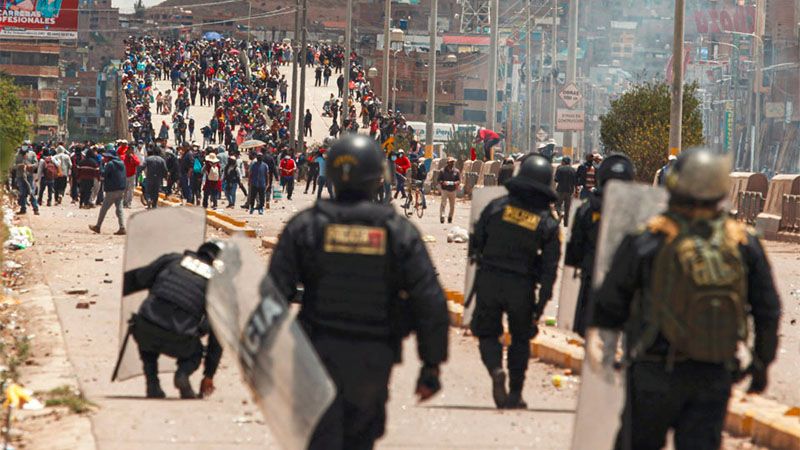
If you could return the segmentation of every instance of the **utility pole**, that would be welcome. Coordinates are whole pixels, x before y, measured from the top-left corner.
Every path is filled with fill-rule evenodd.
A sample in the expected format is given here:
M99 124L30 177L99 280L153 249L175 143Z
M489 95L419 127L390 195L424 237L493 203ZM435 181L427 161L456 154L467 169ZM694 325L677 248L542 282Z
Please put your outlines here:
M352 48L351 44L352 38L351 34L352 24L352 18L353 0L347 0L345 39L344 73L343 96L343 101L341 114L342 132L344 132L344 127L346 120L349 115L349 101L350 93L349 89L350 75L350 56L352 52Z
M682 129L682 111L683 89L683 57L684 53L683 49L684 33L684 0L676 0L675 5L674 24L672 73L670 123L669 144L669 155L678 155L681 151Z
M542 31L540 43L540 59L538 72L539 76L537 98L536 115L537 119L536 124L536 133L538 133L541 128L543 112L544 81L544 72L543 65L544 67L545 45L544 34Z
M762 99L761 90L763 82L763 65L764 61L763 56L763 41L761 37L764 32L764 0L756 0L755 34L752 41L758 40L758 45L753 41L754 58L756 62L756 71L753 88L754 94L754 103L755 109L753 123L752 149L750 161L750 172L756 171L761 165L761 125L762 121L761 112L761 105ZM758 157L755 156L758 152Z
M431 0L431 8L429 28L429 44L428 83L426 121L426 149L429 148L433 149L434 137L435 107L436 60L436 22L438 15L438 0Z
M298 37L300 33L300 0L295 0L295 23L293 45L294 52L292 60L291 102L290 108L292 115L290 122L290 131L293 146L296 139L297 119L297 84L298 80L297 65L299 52L298 49Z
M300 97L298 111L293 113L295 120L298 125L297 130L297 136L295 152L299 154L304 148L304 128L305 94L306 84L307 32L307 0L302 0L301 36L301 51L299 55L301 66L299 93Z
M391 43L390 31L391 17L391 0L385 0L384 9L384 35L383 58L382 89L382 99L381 97L384 112L388 112L389 96L389 54ZM395 104L392 108L396 109Z
M499 14L499 0L492 0L490 11L491 28L490 41L489 70L488 111L488 128L494 131L496 124L496 111L497 89L497 70Z
M557 0L552 0L552 12L553 16L552 31L551 53L552 57L551 62L550 92L551 96L551 117L550 132L551 138L555 138L556 113L557 107L556 84L556 79L555 75L557 67L558 31L558 9Z
M568 36L567 76L567 84L575 83L576 78L577 60L578 21L579 4L579 0L570 0L569 7ZM567 131L564 136L562 154L575 158L574 144L575 134L571 131Z
M526 65L527 69L526 84L526 98L525 131L524 135L525 143L525 152L531 151L531 138L532 116L533 107L532 90L533 67L532 60L532 45L533 41L532 37L533 25L531 18L531 4L532 0L526 0Z
M247 41L249 45L251 38L251 28L252 8L252 0L248 0L248 13L247 30L248 34Z

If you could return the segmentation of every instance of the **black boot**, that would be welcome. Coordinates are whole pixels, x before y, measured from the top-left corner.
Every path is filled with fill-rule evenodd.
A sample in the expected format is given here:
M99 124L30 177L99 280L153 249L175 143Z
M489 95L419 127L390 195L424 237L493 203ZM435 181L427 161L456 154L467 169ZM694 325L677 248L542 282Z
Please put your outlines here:
M194 399L198 397L193 390L188 375L179 371L175 373L174 378L174 383L175 387L179 390L181 399Z
M500 409L505 407L508 399L505 383L506 379L506 372L501 368L497 368L491 371L492 385L492 395L497 408Z
M166 396L160 385L158 377L147 377L146 386L146 397L153 399L164 399Z
M520 375L512 374L509 381L510 389L507 401L505 408L510 409L526 409L528 404L523 400L521 395L524 383L524 374Z

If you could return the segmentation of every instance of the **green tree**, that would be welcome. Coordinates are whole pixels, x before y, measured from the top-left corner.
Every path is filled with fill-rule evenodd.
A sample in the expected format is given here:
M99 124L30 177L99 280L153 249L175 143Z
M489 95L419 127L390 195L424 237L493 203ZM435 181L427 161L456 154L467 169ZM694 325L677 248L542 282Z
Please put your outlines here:
M13 79L3 74L0 74L0 169L4 175L9 167L14 150L30 135L32 125L28 117L29 109L19 98L19 87L14 84Z
M628 155L636 166L637 177L640 181L651 182L658 169L664 165L669 150L670 92L669 86L660 82L646 82L637 85L611 102L610 110L600 118L601 122L600 138L606 153L619 152ZM697 83L684 86L682 129L682 149L703 145L702 115L700 109L700 100L696 97Z

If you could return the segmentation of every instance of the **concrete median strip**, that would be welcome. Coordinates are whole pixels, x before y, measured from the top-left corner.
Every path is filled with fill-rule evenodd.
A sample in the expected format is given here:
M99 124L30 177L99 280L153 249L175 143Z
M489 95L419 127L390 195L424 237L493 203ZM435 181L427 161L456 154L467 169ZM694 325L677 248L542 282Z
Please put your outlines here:
M248 237L257 237L256 230L250 227L243 221L231 217L217 211L206 209L206 216L207 224L213 227L221 230L227 234L231 235L242 234ZM177 207L181 206L181 201L175 197L169 197L162 193L159 196L158 204L167 207ZM142 195L140 188L136 188L134 193L137 197Z
M734 435L749 437L755 444L778 450L800 450L800 408L787 406L757 395L747 395L738 390L734 390L728 409L725 425L725 430ZM581 342L553 327L541 327L538 336L530 342L531 356L547 363L570 369L575 375L580 373L584 357L584 351ZM448 301L448 310L452 327L463 328L464 294L458 291L445 289L445 293ZM507 345L510 341L510 337L507 332L502 339Z

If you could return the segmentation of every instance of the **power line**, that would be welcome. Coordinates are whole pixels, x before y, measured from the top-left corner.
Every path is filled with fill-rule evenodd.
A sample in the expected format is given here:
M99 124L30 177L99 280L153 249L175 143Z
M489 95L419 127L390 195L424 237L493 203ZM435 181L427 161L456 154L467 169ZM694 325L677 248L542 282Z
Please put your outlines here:
M257 19L273 17L293 13L296 8L286 8L266 13L253 15L250 17L246 16L209 22L186 24L188 25L160 25L146 26L141 28L137 27L132 27L111 29L95 30L94 29L84 30L79 29L78 32L105 33L109 32L162 30L179 29L194 28L212 25L234 22L244 22L250 19Z

